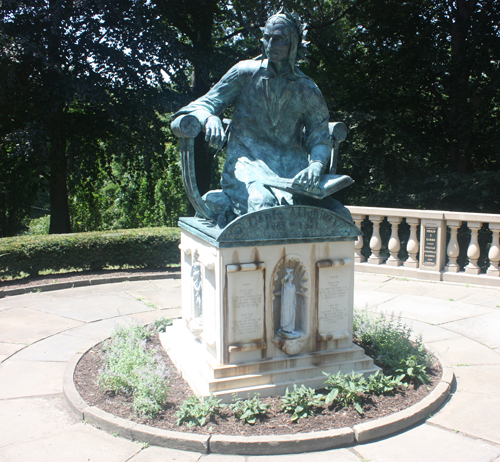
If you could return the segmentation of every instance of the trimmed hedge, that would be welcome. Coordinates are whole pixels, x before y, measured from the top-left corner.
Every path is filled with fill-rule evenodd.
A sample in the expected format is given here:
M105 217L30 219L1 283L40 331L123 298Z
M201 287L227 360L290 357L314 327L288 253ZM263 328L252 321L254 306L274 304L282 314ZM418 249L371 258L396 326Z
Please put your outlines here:
M56 235L34 236L23 236L0 239L0 279L9 276L14 277L18 276L23 272L33 276L44 270L60 271L73 269L94 270L102 269L107 266L160 268L179 263L180 259L180 253L178 247L180 240L180 230L176 228L157 227L153 228L133 229Z

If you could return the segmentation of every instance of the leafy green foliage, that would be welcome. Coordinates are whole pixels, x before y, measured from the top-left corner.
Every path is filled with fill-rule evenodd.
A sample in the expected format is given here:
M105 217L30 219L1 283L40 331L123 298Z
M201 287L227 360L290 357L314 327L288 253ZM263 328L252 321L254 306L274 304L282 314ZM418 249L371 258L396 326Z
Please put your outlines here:
M427 365L429 360L427 352L420 337L413 339L411 337L412 333L411 328L403 323L400 318L393 315L389 318L384 313L372 314L366 310L355 310L354 314L353 333L360 343L369 348L373 351L375 361L381 366L386 367L395 373L399 369L402 361L414 356L418 358L419 363Z
M403 375L399 375L395 377L391 376L387 376L379 370L376 373L369 376L366 386L366 393L371 394L380 395L392 393L396 389L401 386L407 387L408 385L403 382L404 377Z
M166 327L171 326L173 321L172 322L172 318L162 317L163 318L156 319L154 322L154 327L155 327L157 331L161 333L166 331Z
M339 371L337 374L331 375L326 374L325 386L330 392L326 395L325 400L326 404L330 404L334 402L339 402L342 406L347 407L351 405L356 409L358 413L363 414L362 403L362 396L366 391L367 383L362 374L357 374L353 372L351 375L343 373Z
M305 17L309 25L310 59L301 69L314 80L324 95L334 120L343 120L351 129L346 141L341 147L339 172L351 175L356 183L335 196L343 203L362 205L500 213L500 182L492 183L498 176L500 166L497 146L500 141L500 119L497 115L500 88L496 83L500 78L500 36L497 29L500 13L495 0L487 0L470 4L454 0L445 3L435 0L423 2L401 2L390 0L383 11L376 0L349 0L317 2L313 0L286 0L285 5L296 10ZM476 179L482 184L474 187Z
M256 421L259 416L264 416L271 405L265 404L261 402L259 393L255 395L252 399L240 400L242 399L236 399L236 402L230 405L230 407L234 412L238 419L242 420L246 423L253 425Z
M38 190L38 179L37 164L30 159L35 153L31 146L37 136L28 134L25 130L15 129L7 135L2 129L10 115L10 110L6 108L6 112L2 113L2 102L5 93L0 88L0 170L2 174L2 180L0 186L0 237L10 236L14 235L22 229L23 219L31 214ZM5 81L0 60L0 79L2 79L2 89Z
M322 405L323 395L319 394L315 394L315 389L306 387L302 384L300 388L294 384L293 390L291 392L287 387L285 395L282 398L282 408L285 412L292 413L292 423L300 418L305 418L309 415L314 415L314 408Z
M152 332L146 327L138 325L118 326L113 333L110 340L103 345L103 366L99 373L97 381L100 388L106 391L129 393L133 395L133 408L137 415L152 417L158 413L166 401L168 390L168 373L165 363L160 359L155 350L147 348L147 341Z
M43 270L86 269L102 268L107 266L148 267L164 267L179 262L178 246L179 242L179 230L168 228L147 228L132 230L122 230L114 232L101 232L59 235L39 236L23 236L11 238L0 239L0 277L11 276L16 277L22 272L34 275Z
M7 165L10 176L7 186L9 197L13 198L17 188L24 210L32 203L29 193L47 185L50 193L51 233L71 232L68 195L72 196L72 206L94 207L94 186L100 174L107 169L115 156L122 156L124 164L132 165L139 159L143 165L162 156L169 134L159 116L171 102L176 101L176 94L166 86L161 86L163 68L174 74L187 63L179 50L179 36L166 21L160 19L157 4L143 0L135 1L97 2L82 0L77 3L25 1L4 0L0 12L0 77L2 81L0 112L3 116L0 125L0 165ZM12 147L17 145L20 152L13 156ZM14 181L20 173L23 181Z
M324 399L327 405L338 403L344 407L353 406L359 414L364 414L362 405L365 398L372 394L379 395L391 393L400 386L408 386L402 382L404 374L396 377L390 376L386 376L383 372L379 371L369 376L368 380L364 378L363 374L346 374L339 371L337 374L328 374L324 373L327 377L324 384L326 389L330 390Z
M189 427L200 426L204 426L211 416L219 414L220 409L225 406L221 404L221 400L216 398L212 393L209 397L203 397L195 395L190 396L187 400L185 400L176 413L177 421L177 425L181 426L184 422Z
M420 358L415 355L408 358L401 360L400 367L395 371L401 374L406 379L412 381L417 381L423 384L426 384L430 382L429 376L426 373L426 364L422 362L422 358Z
M50 218L49 214L39 218L31 219L28 225L28 230L22 234L33 235L48 235L49 233Z
M162 153L154 152L147 157L139 155L132 164L124 156L116 157L111 163L109 171L100 173L96 181L87 188L75 186L70 195L70 208L73 230L79 232L97 230L124 229L170 225L175 227L180 216L187 215L187 198L183 188L178 148L171 143L166 143ZM169 124L169 119L162 118L163 123Z

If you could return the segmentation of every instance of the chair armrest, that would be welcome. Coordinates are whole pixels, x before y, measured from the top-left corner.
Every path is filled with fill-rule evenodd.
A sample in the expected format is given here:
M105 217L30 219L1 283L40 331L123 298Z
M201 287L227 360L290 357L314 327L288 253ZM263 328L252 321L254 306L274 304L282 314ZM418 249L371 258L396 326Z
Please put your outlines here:
M342 122L331 122L327 125L329 125L329 130L330 134L332 137L332 141L343 142L346 138L348 133L348 129L346 125Z
M200 132L202 127L197 117L191 114L186 114L178 117L172 121L171 126L172 131L177 137L182 138L193 138L197 136Z

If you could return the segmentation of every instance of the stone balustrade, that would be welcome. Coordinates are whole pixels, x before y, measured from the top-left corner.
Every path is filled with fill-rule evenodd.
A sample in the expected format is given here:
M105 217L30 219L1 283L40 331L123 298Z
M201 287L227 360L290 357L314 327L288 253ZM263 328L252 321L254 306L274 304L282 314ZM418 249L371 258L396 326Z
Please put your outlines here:
M359 237L355 244L355 257L356 271L386 274L396 276L441 281L473 283L500 287L500 215L438 211L348 206L356 225L362 229L364 235Z

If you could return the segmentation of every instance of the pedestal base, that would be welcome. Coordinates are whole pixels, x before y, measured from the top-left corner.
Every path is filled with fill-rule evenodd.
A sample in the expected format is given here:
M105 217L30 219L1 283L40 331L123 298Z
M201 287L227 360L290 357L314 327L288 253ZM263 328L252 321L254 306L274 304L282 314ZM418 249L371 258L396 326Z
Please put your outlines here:
M360 232L352 223L330 211L306 206L293 206L262 210L242 216L222 230L203 220L194 218L181 219L182 321L178 321L162 338L166 349L195 392L204 395L213 393L230 402L233 392L245 396L253 390L264 396L283 393L294 384L321 387L325 379L323 372L334 373L338 371L372 373L378 369L362 350L352 343L354 272L354 242Z
M330 373L338 372L371 374L378 370L372 359L366 356L363 349L354 344L347 348L297 355L292 357L276 358L269 358L237 364L221 365L206 351L201 342L192 335L182 320L177 320L172 326L167 328L165 332L159 335L163 346L178 369L182 371L183 378L188 382L195 394L206 396L212 393L226 403L230 403L235 393L243 400L257 392L263 397L285 394L287 388L291 390L294 384L317 388L322 386L326 378L323 372Z

